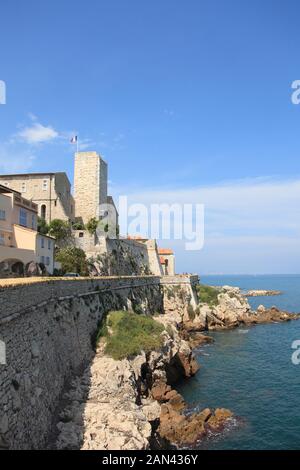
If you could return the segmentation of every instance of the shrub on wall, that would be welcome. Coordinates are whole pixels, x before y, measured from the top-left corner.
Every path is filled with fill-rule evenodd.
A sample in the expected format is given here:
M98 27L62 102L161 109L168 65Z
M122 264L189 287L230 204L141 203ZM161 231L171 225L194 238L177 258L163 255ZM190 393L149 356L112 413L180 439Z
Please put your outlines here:
M94 217L87 222L86 227L86 228L91 235L95 234L98 224L99 221Z
M86 256L85 252L81 249L73 246L68 246L68 247L60 249L56 255L56 261L61 262L61 268L64 273L69 272L74 272L84 276L88 273Z
M38 217L37 222L37 231L40 233L44 235L47 235L49 230L49 227L45 219Z
M54 219L50 222L49 226L49 230L48 233L55 238L57 243L60 244L63 242L67 242L71 237L71 227L69 222L58 219Z
M72 229L75 230L85 230L85 226L84 223L80 222L74 222L72 225Z

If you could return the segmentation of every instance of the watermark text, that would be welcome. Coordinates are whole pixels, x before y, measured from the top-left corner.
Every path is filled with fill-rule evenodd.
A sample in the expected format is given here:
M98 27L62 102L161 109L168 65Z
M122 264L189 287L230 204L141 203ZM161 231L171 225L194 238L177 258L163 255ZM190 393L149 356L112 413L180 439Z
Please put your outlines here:
M0 365L6 365L6 346L4 342L0 340Z
M142 238L166 240L180 240L185 242L185 248L187 251L202 250L204 243L204 204L182 203L152 203L148 204L138 203L129 203L127 195L119 196L118 206L119 210L118 219L123 233L138 236ZM116 238L116 226L118 225L115 208L107 204L99 206L99 221L97 229L98 236L106 235L112 238Z
M299 365L300 363L300 340L296 340L292 342L291 348L295 350L292 355L291 358L293 364L295 365Z
M6 85L4 81L2 80L0 80L0 105L5 105L6 103Z

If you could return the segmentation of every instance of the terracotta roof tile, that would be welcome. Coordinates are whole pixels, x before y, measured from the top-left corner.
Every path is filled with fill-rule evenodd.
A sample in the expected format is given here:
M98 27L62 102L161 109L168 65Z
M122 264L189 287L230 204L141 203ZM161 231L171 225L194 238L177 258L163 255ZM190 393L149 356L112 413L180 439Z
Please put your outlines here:
M158 251L159 254L165 255L169 255L174 254L173 250L168 248L159 248Z

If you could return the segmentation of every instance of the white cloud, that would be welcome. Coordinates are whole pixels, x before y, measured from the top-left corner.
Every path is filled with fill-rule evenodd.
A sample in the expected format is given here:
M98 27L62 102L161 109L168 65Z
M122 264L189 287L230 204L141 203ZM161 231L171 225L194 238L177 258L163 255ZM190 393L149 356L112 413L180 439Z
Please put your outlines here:
M165 115L167 115L169 117L173 117L175 116L175 112L171 109L165 108L163 111Z
M134 192L123 190L117 193L122 194L127 194L130 202L147 204L156 203L182 204L187 203L202 203L205 207L205 241L202 251L189 253L184 250L184 243L172 241L163 241L164 246L170 245L176 248L178 262L177 266L178 270L205 272L225 272L229 273L240 272L275 272L300 272L300 179L286 180L264 179L258 178L253 180L245 180L202 187L198 187L160 191L140 189ZM116 189L113 193L117 202Z
M79 151L92 150L95 148L95 142L92 140L87 138L85 139L78 139L78 143ZM77 135L76 133L72 135Z
M24 140L27 144L36 144L50 141L58 137L58 133L53 127L49 126L45 126L37 122L33 122L33 123L30 127L26 127L21 130L17 135L20 139Z
M36 157L29 151L27 150L20 150L16 148L10 144L2 144L0 147L0 173L16 173L28 171L32 166Z
M126 135L122 132L120 132L114 136L108 137L105 133L101 132L100 135L100 139L98 142L94 142L95 144L96 145L103 149L111 151L121 150L124 149L124 145L126 137Z
M38 119L36 115L30 112L29 114L28 112L28 117L33 121L38 121Z
M125 138L125 134L121 133L120 133L116 135L113 140L116 143L118 143L124 140Z
M288 230L300 230L300 180L284 180L280 181L255 179L202 187L197 187L186 189L179 189L160 191L143 190L134 192L123 190L123 194L127 193L130 201L147 204L156 203L182 204L187 203L203 203L205 207L206 228L210 231L222 233L238 231L242 233L252 233Z

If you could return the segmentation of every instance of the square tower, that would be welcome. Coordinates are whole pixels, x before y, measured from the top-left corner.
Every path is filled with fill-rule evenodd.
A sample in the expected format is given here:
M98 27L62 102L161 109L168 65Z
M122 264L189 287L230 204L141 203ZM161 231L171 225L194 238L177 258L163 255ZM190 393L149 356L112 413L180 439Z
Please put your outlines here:
M95 217L99 219L101 215L100 208L100 204L107 204L107 164L97 152L76 152L75 157L74 182L74 193L76 213L76 218L81 218L84 223L87 223L91 218Z

